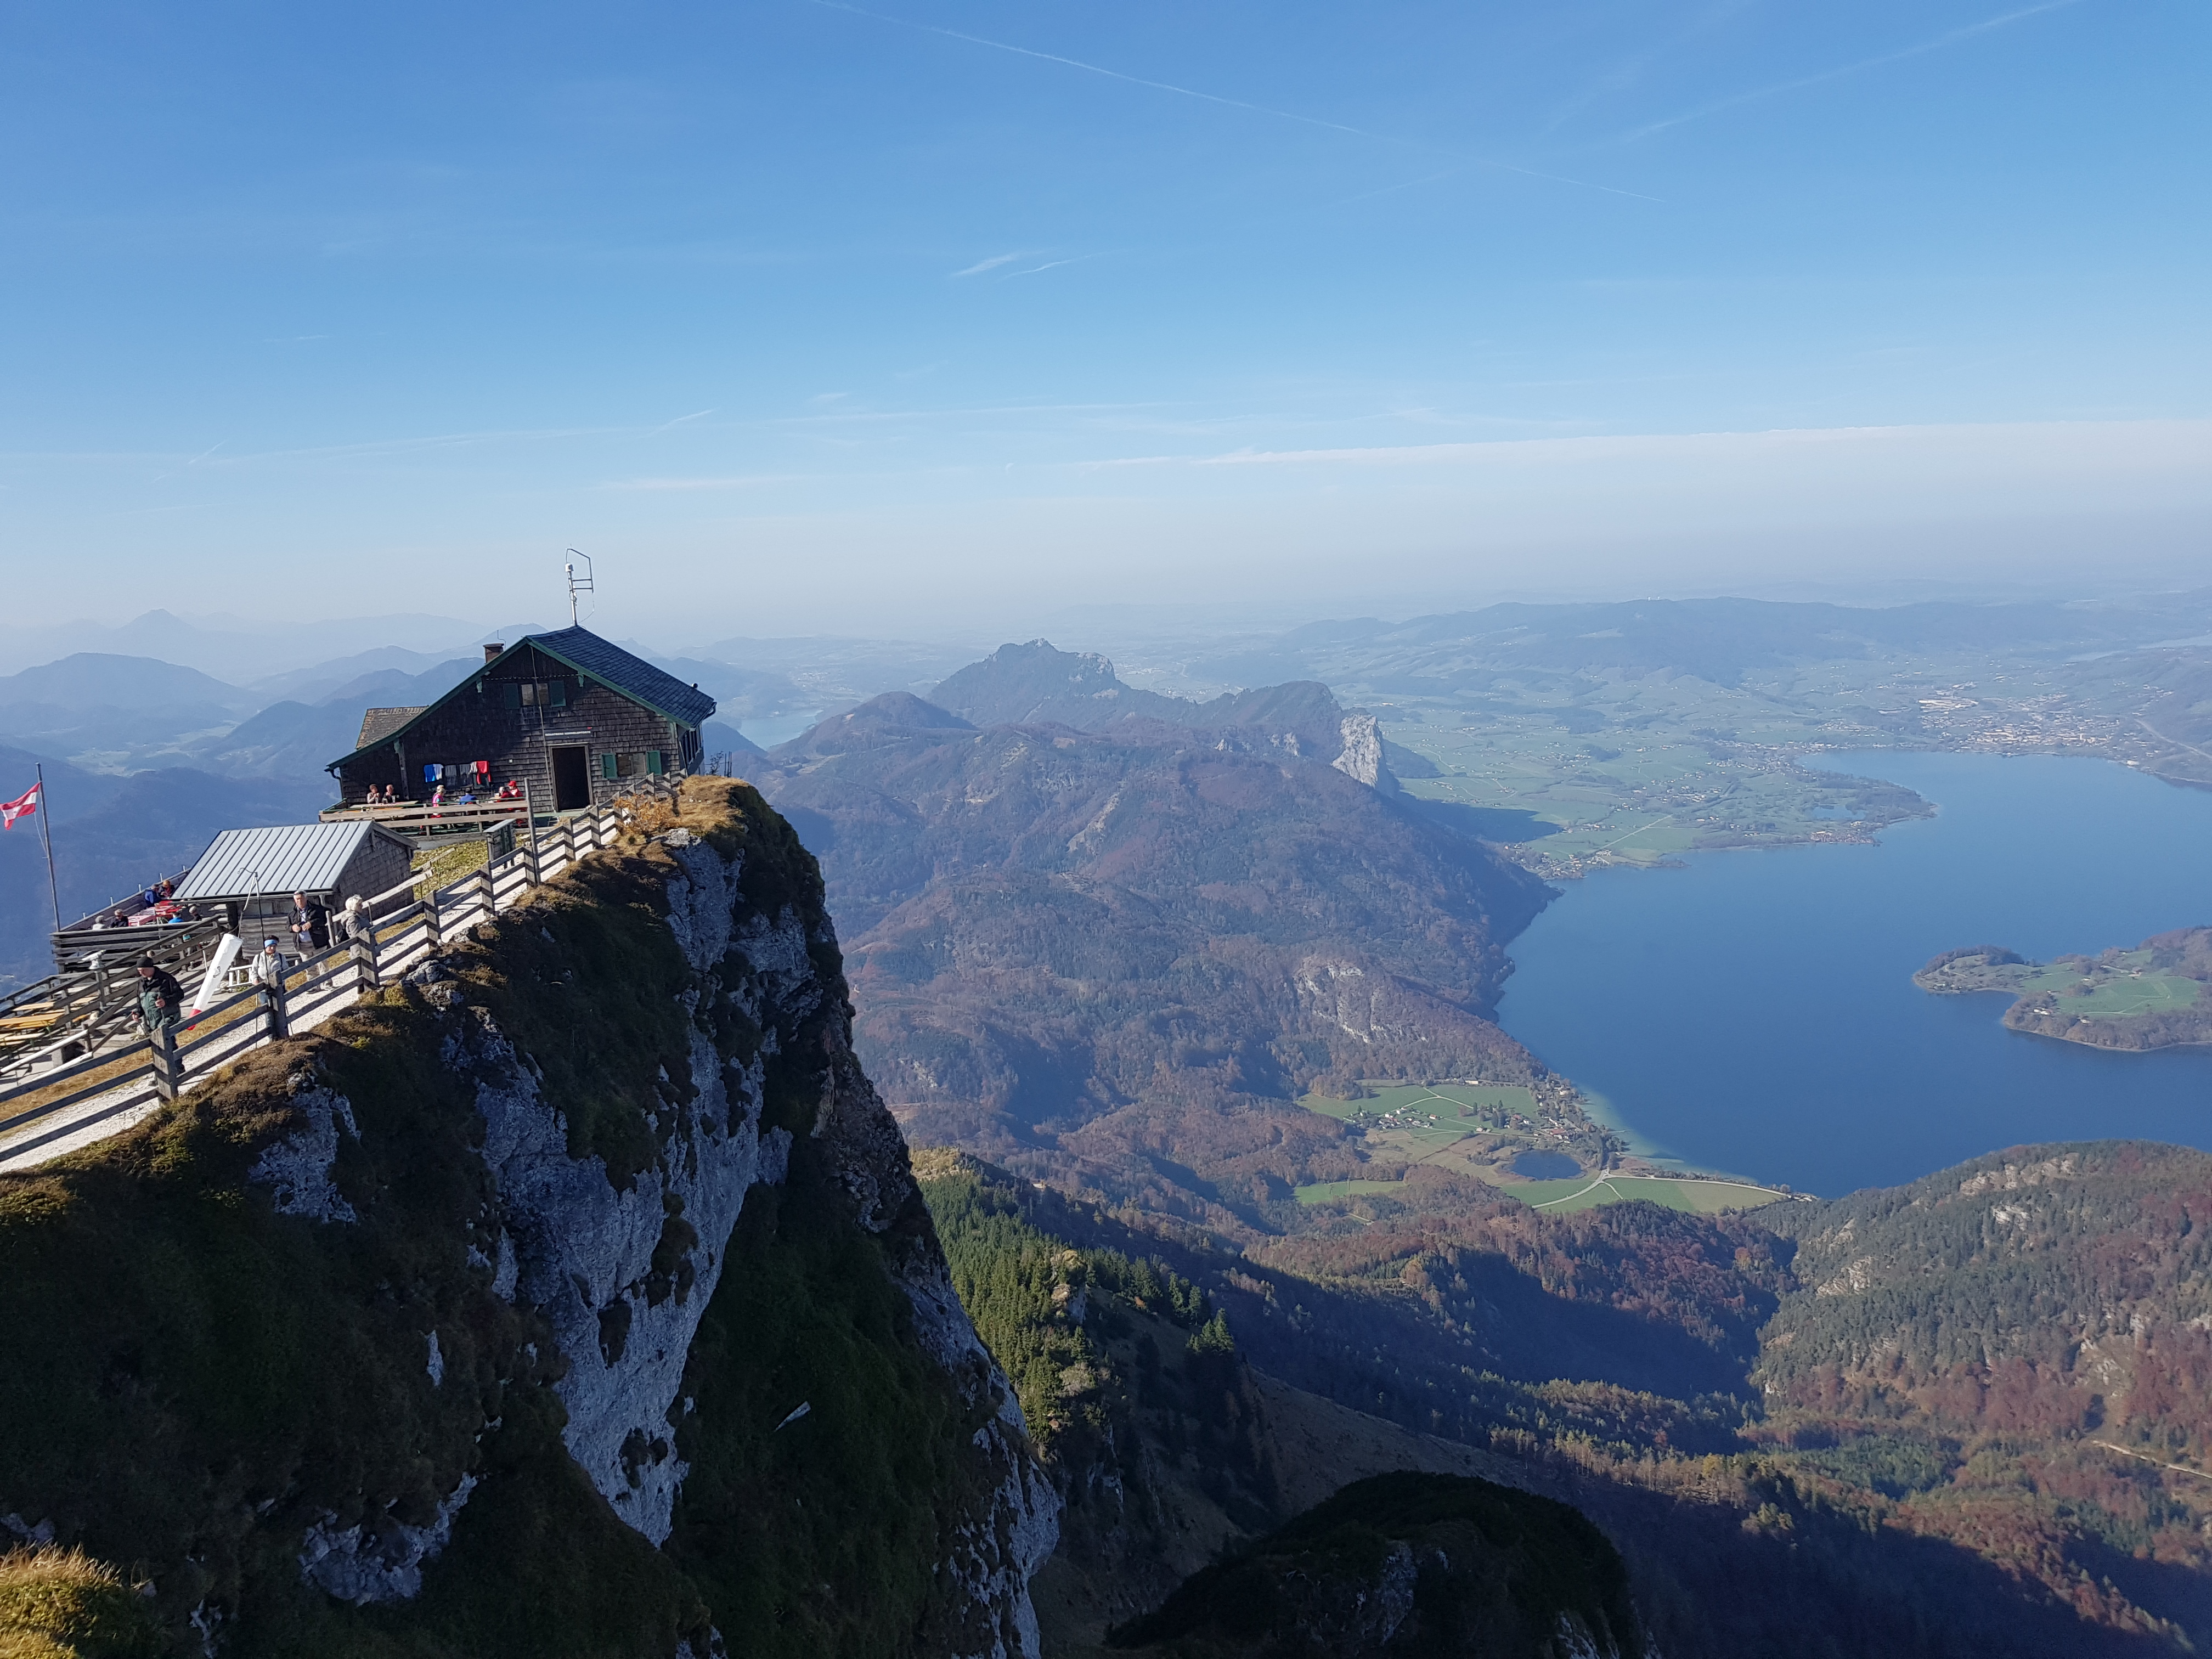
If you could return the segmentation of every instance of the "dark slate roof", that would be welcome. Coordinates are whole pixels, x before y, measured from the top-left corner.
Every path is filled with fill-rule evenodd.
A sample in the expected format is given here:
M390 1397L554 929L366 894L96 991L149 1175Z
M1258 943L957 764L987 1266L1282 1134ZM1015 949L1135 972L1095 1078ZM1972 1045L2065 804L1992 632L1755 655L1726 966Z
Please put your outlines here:
M260 894L329 891L337 886L340 875L364 843L374 836L398 842L398 838L368 822L356 820L225 830L219 835L176 890L178 900L230 899Z
M366 711L356 744L357 749L365 749L393 734L427 708L427 705L410 708L370 708Z
M579 626L526 638L512 649L529 644L686 726L697 727L716 712L715 700L586 629Z
M419 720L467 689L516 652L532 647L682 726L698 728L716 712L715 700L601 637L579 626L520 638L490 662L476 670L434 703L414 709L368 710L355 750L325 767L331 773L364 752L392 740ZM393 717L387 724L380 716Z

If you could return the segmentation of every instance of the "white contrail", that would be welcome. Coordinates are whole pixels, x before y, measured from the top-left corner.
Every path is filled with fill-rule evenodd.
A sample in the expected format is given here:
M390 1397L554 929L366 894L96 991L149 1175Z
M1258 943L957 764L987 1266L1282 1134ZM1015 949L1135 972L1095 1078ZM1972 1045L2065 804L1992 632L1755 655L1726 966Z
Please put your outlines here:
M1624 135L1621 143L1635 140L1734 107L1927 53L2033 16L2080 4L2080 0L2046 0L2040 3L1955 28L1925 41L1830 70L1731 96L1679 115L1638 128Z
M807 3L896 26L1073 68L1114 80L1374 141L1451 154L1456 153L1424 142L1397 137L1322 118L1259 105L1175 84L1149 80L1069 58L1020 46L940 27L879 14L840 0L806 0ZM1480 156L1466 156L1474 164L1548 181L1648 201L1662 200L1642 193L1528 168Z

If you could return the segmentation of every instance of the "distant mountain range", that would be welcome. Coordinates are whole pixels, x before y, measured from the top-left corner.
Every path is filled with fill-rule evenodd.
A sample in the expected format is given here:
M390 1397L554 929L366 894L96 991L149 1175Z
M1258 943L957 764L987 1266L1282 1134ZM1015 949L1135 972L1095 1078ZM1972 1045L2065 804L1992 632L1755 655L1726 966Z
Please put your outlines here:
M1473 673L1523 669L1690 674L1720 686L1735 686L1750 672L1782 665L1932 651L2037 653L2057 655L2122 650L2212 632L2212 587L2140 601L1978 605L1948 602L1873 608L1724 598L1554 605L1510 604L1393 622L1368 618L1312 623L1266 641L1194 654L1192 672L1234 683L1316 675L1335 684L1391 684L1430 690Z
M1329 1177L1346 1156L1334 1126L1290 1104L1314 1084L1438 1073L1523 1079L1534 1062L1487 1018L1507 965L1501 947L1546 902L1547 889L1476 843L1398 805L1376 756L1359 751L1373 722L1309 683L1196 703L1132 691L1103 662L1034 641L960 671L933 693L962 710L903 694L878 697L772 750L753 775L822 860L860 1012L859 1042L871 1075L916 1139L949 1143L1196 1215L1282 1200L1297 1180Z

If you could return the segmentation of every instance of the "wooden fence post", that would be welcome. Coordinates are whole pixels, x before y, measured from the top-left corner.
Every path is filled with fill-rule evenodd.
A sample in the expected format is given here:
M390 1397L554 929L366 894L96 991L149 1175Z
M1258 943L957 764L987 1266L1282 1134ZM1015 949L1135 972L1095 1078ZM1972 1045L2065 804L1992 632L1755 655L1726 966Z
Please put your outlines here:
M349 954L355 969L358 992L364 995L375 989L380 981L373 924L364 916L363 929L350 937Z
M153 1084L157 1096L165 1102L173 1102L178 1091L179 1083L178 1059L173 1027L162 1022L151 1036L150 1045L153 1054Z

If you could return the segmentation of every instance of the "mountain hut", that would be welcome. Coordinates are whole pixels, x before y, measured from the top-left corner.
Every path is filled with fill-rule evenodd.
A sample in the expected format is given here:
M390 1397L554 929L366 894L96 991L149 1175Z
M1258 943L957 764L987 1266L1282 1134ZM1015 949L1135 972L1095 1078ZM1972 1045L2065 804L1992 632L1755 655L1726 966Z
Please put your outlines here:
M715 712L715 700L580 626L525 637L513 645L486 644L483 667L429 706L367 710L355 750L329 765L347 806L362 805L371 789L392 787L400 801L422 803L442 783L449 800L465 793L483 799L512 780L525 782L539 810L573 811L605 802L629 777L696 769L702 755L701 726Z

